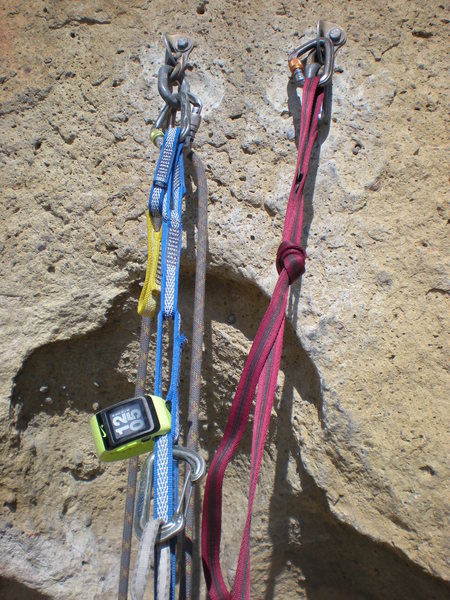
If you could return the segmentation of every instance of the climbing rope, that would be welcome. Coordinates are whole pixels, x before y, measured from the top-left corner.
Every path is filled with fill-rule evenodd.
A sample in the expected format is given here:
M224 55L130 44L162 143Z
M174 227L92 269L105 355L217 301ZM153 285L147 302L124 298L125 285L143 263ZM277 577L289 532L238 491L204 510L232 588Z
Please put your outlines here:
M119 577L119 600L127 600L131 545L135 496L138 467L138 457L135 456L129 459L127 489L123 529L122 546ZM148 358L151 324L151 317L146 316L142 318L141 327L139 360L137 376L135 388L135 395L140 396L144 394L145 384L147 373Z
M303 222L304 190L313 148L318 137L320 120L325 116L322 109L324 101L325 88L330 85L333 68L335 47L346 37L341 29L333 24L321 21L318 27L318 37L297 49L289 58L290 67L295 79L303 85L297 165L288 201L282 240L277 252L276 263L278 278L269 306L258 329L234 397L224 435L211 464L206 483L203 508L202 535L202 555L205 577L210 600L248 600L250 596L250 532L253 504L276 388L282 350L286 307L290 286L304 273L306 254L301 244ZM220 564L221 520L222 506L222 487L226 468L234 455L243 436L256 392L251 454L251 464L247 516L240 549L233 589L229 591L225 582Z
M177 535L184 529L194 483L203 476L205 469L204 461L197 453L195 444L189 443L190 449L178 446L180 432L179 409L179 386L181 355L186 340L181 332L181 320L178 308L178 289L182 232L182 211L185 192L184 153L189 153L192 140L200 124L201 102L190 90L185 74L192 45L191 40L179 35L165 35L166 57L158 75L158 89L166 103L151 131L151 140L161 149L150 194L147 214L148 258L145 281L138 305L138 311L142 318L141 346L135 395L143 395L146 378L151 319L155 316L158 306L154 387L155 397L161 397L163 392L164 324L172 320L172 355L170 381L165 399L171 411L171 428L169 433L156 438L154 453L148 455L142 467L137 497L135 501L138 464L137 456L130 459L128 477L119 584L119 600L127 600L132 530L132 523L140 542L131 588L132 600L142 600L153 559L155 563L155 597L174 599L176 583L176 555ZM200 160L192 153L195 172L201 174L197 179L199 202L199 215L197 269L200 289L196 287L192 361L195 368L195 379L200 378L198 348L202 348L203 330L204 285L206 243L206 182ZM197 422L199 387L191 386L189 418ZM184 487L178 499L178 463L181 459L187 466ZM173 126L178 110L180 114L180 126ZM153 517L151 517L149 506L153 495ZM178 91L173 94L173 86L178 86Z
M204 169L198 157L191 153L198 194L198 239L187 443L186 449L179 446L180 426L178 406L181 352L185 343L178 306L178 289L182 227L182 209L185 192L183 159L200 124L201 102L191 93L185 73L193 43L180 36L165 36L166 60L158 75L158 90L166 103L151 132L152 141L161 148L146 215L148 235L148 262L145 281L138 307L142 319L141 346L135 395L144 395L151 321L158 307L155 377L154 386L155 397L161 397L163 390L162 360L165 322L173 320L170 381L166 398L171 410L171 431L156 439L155 452L148 455L142 467L137 497L135 502L138 465L137 457L130 458L119 586L119 600L127 598L130 560L132 522L140 542L131 588L132 600L142 600L152 564L155 572L155 598L174 600L176 584L176 551L178 534L183 533L185 572L181 577L180 599L192 598L195 561L194 544L194 511L193 484L203 476L204 462L198 454L198 410L203 337L204 290L207 242L206 187ZM316 40L304 44L290 55L289 64L293 77L303 88L297 166L288 202L282 241L277 252L276 265L279 276L271 301L256 335L235 395L223 439L212 462L206 484L202 530L202 555L205 578L211 600L250 597L250 533L252 510L276 386L282 350L286 306L290 286L304 273L306 254L301 244L303 221L304 187L320 126L329 120L331 82L335 49L345 42L345 33L332 23L320 21ZM222 487L225 470L241 442L256 391L255 414L252 442L248 510L232 593L228 591L220 566ZM184 486L180 496L178 484L179 460L186 463ZM180 115L179 127L173 125L177 111ZM153 497L153 517L149 507Z
M193 152L189 155L194 171L194 176L197 187L198 208L197 213L197 242L193 324L189 397L188 416L187 448L198 452L198 418L200 397L203 348L206 266L208 234L208 202L206 176L204 167L199 157ZM187 504L186 524L184 531L184 565L180 589L180 600L192 600L194 577L198 588L199 565L195 561L195 557L200 555L194 544L198 541L194 538L195 518L195 498L193 495Z

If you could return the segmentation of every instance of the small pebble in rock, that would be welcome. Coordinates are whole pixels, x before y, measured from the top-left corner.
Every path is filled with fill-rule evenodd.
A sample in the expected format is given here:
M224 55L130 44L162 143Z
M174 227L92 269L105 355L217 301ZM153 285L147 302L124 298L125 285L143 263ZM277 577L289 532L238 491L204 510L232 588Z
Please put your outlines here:
M85 516L83 519L83 525L86 527L90 527L92 523L92 518L89 516Z
M289 128L286 133L287 138L290 142L291 141L295 139L295 132L294 128Z

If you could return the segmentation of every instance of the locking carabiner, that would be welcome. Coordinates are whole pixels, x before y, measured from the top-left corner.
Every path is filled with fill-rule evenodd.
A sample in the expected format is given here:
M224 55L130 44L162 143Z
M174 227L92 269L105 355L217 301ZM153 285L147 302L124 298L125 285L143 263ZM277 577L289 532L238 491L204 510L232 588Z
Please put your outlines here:
M288 61L291 72L296 80L301 83L307 77L315 76L323 66L323 71L321 75L319 85L323 87L330 83L333 74L334 60L334 46L331 40L327 37L319 37L303 44L292 52L289 56ZM308 52L309 54L304 60L303 58Z
M190 119L190 136L192 140L199 129L202 118L201 115L203 104L198 96L189 91L188 95L189 101L193 108L192 109Z

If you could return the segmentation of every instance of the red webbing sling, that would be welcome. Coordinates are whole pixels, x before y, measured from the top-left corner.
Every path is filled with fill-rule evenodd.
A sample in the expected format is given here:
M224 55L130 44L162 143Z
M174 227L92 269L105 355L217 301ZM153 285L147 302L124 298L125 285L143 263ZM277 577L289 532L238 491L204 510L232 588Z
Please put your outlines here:
M305 250L300 246L303 222L304 188L313 146L318 136L318 121L323 99L323 91L318 88L319 77L305 79L302 97L302 106L299 138L297 167L288 202L282 241L277 253L276 265L279 276L270 303L257 332L236 391L224 435L210 467L206 483L203 508L202 533L202 556L204 572L210 599L215 600L235 599L246 600L250 599L250 532L253 503L276 387L282 350L286 307L290 285L305 272ZM226 468L235 453L244 433L257 387L257 392L253 430L250 480L247 518L240 550L235 580L232 592L228 591L220 566L221 519L222 509L222 486Z

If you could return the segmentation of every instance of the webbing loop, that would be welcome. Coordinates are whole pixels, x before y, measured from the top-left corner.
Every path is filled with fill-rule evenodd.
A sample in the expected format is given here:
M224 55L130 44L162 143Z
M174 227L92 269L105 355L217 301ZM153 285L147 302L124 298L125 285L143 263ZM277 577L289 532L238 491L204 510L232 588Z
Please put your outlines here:
M279 275L270 303L256 334L234 397L224 435L211 464L207 478L204 497L202 528L202 560L210 600L248 600L250 596L250 531L253 505L263 452L275 394L282 351L286 307L290 285L304 272L305 252L300 245L303 225L304 188L313 147L318 135L319 115L322 105L324 93L320 86L320 76L305 80L302 97L302 114L299 139L297 165L288 202L282 242L277 254L277 268ZM220 563L221 518L222 508L222 490L225 471L236 451L245 431L256 390L255 413L252 441L250 479L247 517L241 544L233 590L229 591L224 579Z
M158 198L158 209L163 216L161 256L161 302L157 322L156 360L154 389L162 393L162 361L164 341L164 320L174 319L173 331L172 365L170 375L170 383L166 398L171 407L172 419L171 432L156 439L155 452L154 519L162 519L165 524L173 517L178 503L178 467L173 455L173 446L178 443L179 433L179 383L181 355L185 340L181 332L181 319L178 309L178 288L182 230L182 207L185 191L183 157L183 144L180 140L180 128L167 130L161 153L166 157L168 187L162 198ZM168 541L157 546L157 555L170 552L171 575L170 598L174 600L175 596L176 558L174 542ZM166 147L168 143L170 148L170 156ZM156 200L151 197L150 202Z
M161 289L157 282L157 274L160 255L162 232L161 227L157 232L154 225L154 217L151 216L148 209L146 213L147 228L148 248L148 258L144 285L138 303L138 314L142 316L153 317L156 311L158 301Z
M158 292L156 282L158 266L157 254L161 255L161 302L157 323L157 342L155 376L155 387L162 396L162 368L163 322L166 317L164 307L169 314L175 318L171 380L166 399L170 402L172 417L172 429L170 433L157 439L155 443L156 466L155 507L155 519L166 523L173 514L173 505L177 502L178 488L177 467L173 460L172 445L177 442L179 433L178 396L179 371L182 347L186 341L180 330L180 318L177 307L178 289L179 258L181 246L181 216L182 204L185 192L182 145L179 139L179 129L168 129L162 145L155 175L157 186L153 183L149 199L149 206L147 223L152 238L149 242L149 265L146 272L147 287L140 301L144 311L153 312L152 293ZM119 600L125 600L127 596L132 526L138 462L136 458L130 459L121 561L121 571L119 587ZM170 590L169 597L174 600L175 586L175 545L171 543L160 544L157 573L164 573L164 579L157 584L155 590ZM150 315L143 318L143 328L138 378L136 387L140 394L144 392L150 330ZM162 217L162 231L156 232L152 220ZM169 231L172 225L175 236L169 244ZM157 185L162 181L166 182L166 186ZM168 568L161 569L167 562ZM160 253L158 246L159 239L161 247ZM176 216L172 220L172 212Z
M186 340L181 331L181 318L178 309L178 288L182 230L182 207L186 190L184 179L183 150L188 150L201 121L202 102L190 90L185 72L189 55L193 45L189 39L178 34L163 36L166 49L165 66L159 72L159 89L166 103L154 125L150 134L151 141L161 149L149 197L148 210L146 214L148 239L148 259L144 284L138 303L138 313L143 316L141 342L136 394L144 394L149 343L151 318L155 316L158 304L155 377L153 387L163 393L162 366L165 321L173 321L172 338L172 356L169 388L165 397L172 416L170 433L156 439L152 462L155 472L154 499L154 517L147 520L142 534L144 546L139 547L136 576L132 583L131 596L139 600L143 597L151 564L151 558L155 553L155 598L174 600L176 575L175 563L176 535L184 529L185 523L192 524L190 509L193 483L204 474L205 461L196 453L189 440L190 449L179 449L180 423L178 405L181 353ZM129 461L128 483L122 545L119 591L119 600L127 599L131 543L131 537L138 464L139 460L135 457ZM187 460L190 466L187 470L182 496L178 500L178 459ZM147 499L151 497L152 485L148 478L143 483ZM200 263L206 264L206 243L203 239ZM175 127L177 110L181 112L181 127ZM201 321L196 297L194 318ZM193 326L198 347L198 327ZM178 91L172 95L172 85L178 85ZM136 501L137 511L142 503L139 496ZM201 364L196 354L195 365ZM201 325L200 348L203 334ZM189 587L189 576L185 584ZM206 182L201 189L206 190ZM158 542L156 553L154 546Z

